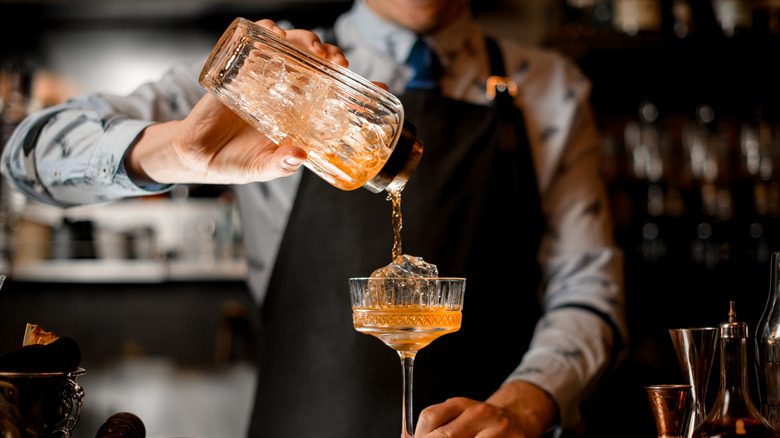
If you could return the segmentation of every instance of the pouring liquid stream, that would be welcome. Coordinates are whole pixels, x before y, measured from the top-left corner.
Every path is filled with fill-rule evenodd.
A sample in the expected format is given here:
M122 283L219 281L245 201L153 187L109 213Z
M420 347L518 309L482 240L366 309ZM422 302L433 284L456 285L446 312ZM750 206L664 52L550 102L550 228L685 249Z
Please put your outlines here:
M402 243L401 234L402 224L401 201L401 190L393 190L388 192L388 199L392 204L392 224L394 239L393 238L392 259L393 260L402 255Z

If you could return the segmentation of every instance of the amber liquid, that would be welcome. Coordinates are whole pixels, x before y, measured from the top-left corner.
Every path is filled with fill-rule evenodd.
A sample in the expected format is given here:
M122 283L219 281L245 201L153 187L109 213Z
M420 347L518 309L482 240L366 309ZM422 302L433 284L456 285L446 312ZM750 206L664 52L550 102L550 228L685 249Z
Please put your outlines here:
M728 437L751 438L773 438L777 437L773 430L765 425L754 420L748 419L732 419L721 421L706 421L696 428L692 438L724 438Z
M402 243L401 234L402 224L401 201L401 190L396 190L388 192L388 200L390 200L392 204L392 225L394 238L392 252L392 260L393 260L402 255Z
M377 337L390 347L400 352L417 352L438 337L460 330L462 315L460 311L443 308L435 308L409 305L411 306L400 306L377 309L363 308L353 308L353 324L357 331Z
M303 164L329 183L338 188L345 191L350 191L361 187L380 171L384 163L373 157L364 158L356 155L348 157L341 153L330 153L320 152L315 150L304 143L300 143L309 155L307 161Z

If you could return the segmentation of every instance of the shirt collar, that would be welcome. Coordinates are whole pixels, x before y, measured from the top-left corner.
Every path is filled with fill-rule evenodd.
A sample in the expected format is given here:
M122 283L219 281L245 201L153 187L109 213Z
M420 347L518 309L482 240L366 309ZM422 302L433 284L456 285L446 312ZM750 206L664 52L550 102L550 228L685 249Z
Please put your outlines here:
M356 0L350 12L355 30L360 34L364 41L379 52L388 54L398 64L404 64L414 43L418 39L418 35L408 29L395 24L380 17L366 4L365 0ZM447 65L451 58L462 47L467 36L468 25L470 21L471 13L467 10L451 25L435 34L423 36L436 52L443 65Z

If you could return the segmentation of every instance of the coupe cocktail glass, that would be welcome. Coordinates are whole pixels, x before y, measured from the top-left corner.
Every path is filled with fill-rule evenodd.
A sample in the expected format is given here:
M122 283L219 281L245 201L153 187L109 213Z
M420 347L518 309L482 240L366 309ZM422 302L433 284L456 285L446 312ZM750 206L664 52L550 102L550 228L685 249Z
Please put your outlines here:
M465 278L431 278L417 277L415 278L353 278L349 280L353 313L353 325L357 331L377 337L399 354L403 368L402 438L412 438L414 429L412 402L412 385L414 360L418 351L440 336L459 330L461 325Z

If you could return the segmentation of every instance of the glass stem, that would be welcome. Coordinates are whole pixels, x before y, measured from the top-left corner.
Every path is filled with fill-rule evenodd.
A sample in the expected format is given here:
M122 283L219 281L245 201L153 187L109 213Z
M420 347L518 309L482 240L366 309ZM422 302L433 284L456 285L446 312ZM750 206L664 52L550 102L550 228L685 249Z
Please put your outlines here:
M414 434L413 401L413 367L416 352L400 352L403 375L403 389L402 412L402 429L401 438L413 438Z

